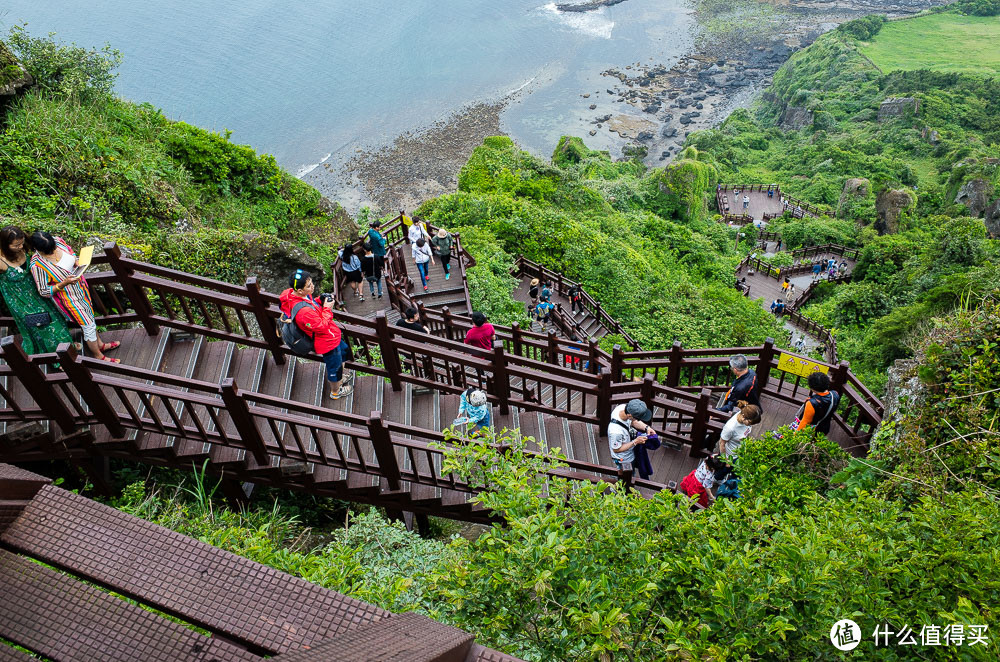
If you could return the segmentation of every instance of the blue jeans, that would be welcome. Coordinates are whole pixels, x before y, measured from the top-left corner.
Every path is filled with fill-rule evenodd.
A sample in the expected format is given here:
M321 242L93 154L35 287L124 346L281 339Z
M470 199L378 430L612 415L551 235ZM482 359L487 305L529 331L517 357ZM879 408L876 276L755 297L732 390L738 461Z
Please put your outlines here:
M368 285L369 285L372 297L376 295L376 283L377 285L377 296L382 296L383 294L381 277L377 279L367 278Z
M421 278L422 287L427 285L426 279L428 275L428 262L421 263L417 263L416 265Z
M343 376L343 358L348 348L347 343L342 340L339 346L323 355L323 359L326 367L326 376L328 381L332 383L341 381Z
M472 426L469 431L471 435L472 434L478 432L483 429L489 429L491 421L491 414L488 410L486 416L481 420Z

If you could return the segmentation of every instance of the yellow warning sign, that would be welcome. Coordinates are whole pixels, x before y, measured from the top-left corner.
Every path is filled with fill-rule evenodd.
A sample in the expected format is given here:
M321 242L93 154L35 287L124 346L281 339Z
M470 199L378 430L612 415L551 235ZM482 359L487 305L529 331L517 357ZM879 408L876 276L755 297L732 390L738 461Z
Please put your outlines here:
M807 377L814 372L818 372L829 373L829 366L798 356L782 352L779 357L779 368L783 370L803 377Z

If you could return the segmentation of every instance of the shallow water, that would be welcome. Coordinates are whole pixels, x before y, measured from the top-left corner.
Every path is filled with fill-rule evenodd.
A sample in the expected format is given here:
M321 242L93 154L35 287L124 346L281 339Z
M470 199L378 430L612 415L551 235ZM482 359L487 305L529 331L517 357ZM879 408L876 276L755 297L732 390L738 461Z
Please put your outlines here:
M109 42L125 54L116 91L125 98L153 103L170 117L215 130L232 129L234 140L273 154L291 172L301 174L325 159L350 156L359 148L383 144L404 131L433 123L473 100L497 97L523 87L519 100L502 117L504 129L527 149L549 155L561 133L585 135L595 114L626 109L604 91L618 81L600 76L602 70L638 62L671 64L690 47L693 22L681 0L634 0L588 13L562 13L538 0L430 0L348 2L344 0L237 0L142 2L131 0L6 0L0 7L0 30L26 20L33 35L55 31L61 39L88 46ZM593 147L608 148L606 132L588 140Z

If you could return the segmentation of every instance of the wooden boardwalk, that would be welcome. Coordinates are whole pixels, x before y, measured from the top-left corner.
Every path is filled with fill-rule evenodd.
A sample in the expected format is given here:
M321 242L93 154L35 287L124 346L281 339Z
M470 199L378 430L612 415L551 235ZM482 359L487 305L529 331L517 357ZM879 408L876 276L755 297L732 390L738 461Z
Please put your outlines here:
M721 189L717 194L718 199L723 202L719 213L738 215L748 214L756 222L765 220L765 215L772 217L781 215L784 211L781 201L780 192L775 192L770 197L766 191L755 190L751 191L743 189L730 187ZM749 197L749 205L744 207L743 196Z

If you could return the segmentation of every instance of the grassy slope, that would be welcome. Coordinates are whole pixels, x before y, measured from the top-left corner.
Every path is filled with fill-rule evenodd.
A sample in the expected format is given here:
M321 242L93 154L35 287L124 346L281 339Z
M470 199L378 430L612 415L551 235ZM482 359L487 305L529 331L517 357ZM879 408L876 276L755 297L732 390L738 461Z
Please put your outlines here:
M993 75L1000 74L1000 17L963 16L957 13L947 12L909 19L889 22L871 42L862 46L861 51L884 71L926 69L935 71Z

